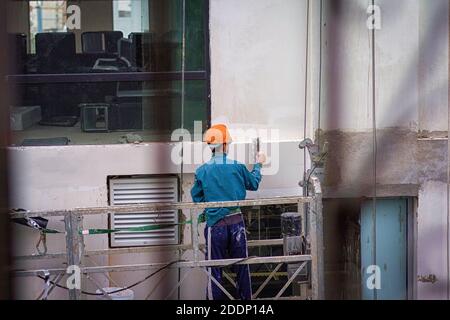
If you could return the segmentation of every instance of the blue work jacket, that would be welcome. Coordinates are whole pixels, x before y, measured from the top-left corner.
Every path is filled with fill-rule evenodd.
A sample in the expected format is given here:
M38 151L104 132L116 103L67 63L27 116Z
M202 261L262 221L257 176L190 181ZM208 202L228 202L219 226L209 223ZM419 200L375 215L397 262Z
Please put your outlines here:
M191 195L194 202L207 202L244 200L246 197L246 190L255 191L258 189L261 178L261 164L255 164L251 172L247 169L245 165L235 160L229 159L225 153L218 153L213 155L212 159L201 166L196 170L194 183L191 191ZM233 211L240 208L234 207L227 208L207 208L204 212L206 215L206 222L208 226L212 226L221 219Z

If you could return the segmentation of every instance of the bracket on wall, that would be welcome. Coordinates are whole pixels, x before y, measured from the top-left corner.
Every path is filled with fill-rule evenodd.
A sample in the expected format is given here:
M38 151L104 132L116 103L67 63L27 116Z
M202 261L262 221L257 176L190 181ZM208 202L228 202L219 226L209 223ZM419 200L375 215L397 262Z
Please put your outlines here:
M313 142L311 138L307 138L300 142L299 146L300 150L307 149L312 163L312 168L306 172L305 176L303 180L298 183L302 187L307 186L309 178L314 172L318 177L322 181L324 162L325 157L328 153L328 142L325 142L321 147L317 144Z

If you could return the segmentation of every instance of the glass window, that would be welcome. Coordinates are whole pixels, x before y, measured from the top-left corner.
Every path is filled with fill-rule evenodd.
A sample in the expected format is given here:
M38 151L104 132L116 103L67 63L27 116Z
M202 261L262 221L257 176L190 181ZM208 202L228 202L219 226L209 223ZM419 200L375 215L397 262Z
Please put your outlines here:
M132 7L132 3L131 0L124 0L120 1L120 0L113 3L115 8L116 6L118 13L118 17L127 18L131 18Z
M114 30L121 31L127 35L133 32L149 32L149 22L148 1L117 0L113 2L113 22Z
M99 144L126 143L129 137L145 142L169 141L172 131L181 127L193 130L195 121L201 121L205 129L209 120L209 80L207 54L207 0L190 0L185 2L185 12L183 12L183 0L118 0L82 0L74 3L80 10L80 28L71 29L66 26L71 14L66 1L29 1L29 34L20 33L21 20L9 24L19 29L9 31L11 55L15 57L15 64L8 77L8 82L15 96L11 104L12 141L15 145L52 144ZM184 58L182 42L184 31L186 41ZM183 14L186 23L183 29ZM185 68L182 76L183 64Z
M31 52L35 53L35 37L37 33L50 32L61 32L66 31L66 25L65 25L67 5L67 1L39 1L29 1L29 19Z

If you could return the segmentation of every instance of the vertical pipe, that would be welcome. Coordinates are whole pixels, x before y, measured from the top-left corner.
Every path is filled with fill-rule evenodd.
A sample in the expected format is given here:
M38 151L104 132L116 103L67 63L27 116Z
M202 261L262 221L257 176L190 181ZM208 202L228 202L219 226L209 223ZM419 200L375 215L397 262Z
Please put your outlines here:
M319 82L318 103L318 125L317 129L320 134L321 124L321 119L322 87L322 34L323 12L323 0L320 0L319 19ZM320 149L321 144L320 137L319 135L316 142Z
M316 222L316 228L315 230L317 234L317 259L318 287L318 299L321 300L325 299L324 264L324 257L323 236L323 232L322 197L322 193L316 193L315 195L316 199L315 200Z
M181 130L183 133L184 125L184 119L185 97L185 61L186 39L186 33L185 24L186 22L185 17L186 13L185 10L186 6L185 0L182 0L182 49L181 60L182 58L181 65ZM184 192L184 185L183 187L184 177L184 132L181 138L181 159L180 178L180 182L181 200L183 200Z
M194 262L197 263L199 260L199 248L198 227L198 216L194 209L191 209L190 212L192 225L191 226L191 238L193 249Z
M74 249L73 240L73 235L72 228L73 230L72 221L72 214L69 214L64 217L65 226L66 238L66 245L67 263L67 267L71 267L69 266L75 265ZM78 292L74 289L70 289L69 292L69 299L72 300L77 300L78 296Z
M207 111L206 120L206 126L202 127L211 127L211 76L210 78L211 73L211 69L210 46L210 37L209 16L210 0L204 0L204 19L203 23L204 31L203 36L204 34L204 45L205 69L207 77L206 82L205 88L206 100Z
M305 94L304 103L304 109L303 138L306 139L307 133L307 108L308 76L309 52L309 14L310 2L311 1L307 0L306 26L306 32L305 55L305 75L304 96ZM308 196L308 181L306 181L307 174L306 163L306 158L307 148L304 148L303 153L303 175L302 179L303 183L303 196ZM303 204L305 211L307 207L307 204ZM309 220L309 215L306 215L305 218ZM306 225L309 226L309 222L306 222ZM308 230L305 231L308 232Z
M309 213L310 217L309 219L311 258L311 274L312 296L314 300L322 300L325 298L324 277L323 236L322 198L322 193L319 179L315 176L312 176L310 180L313 190L310 195L314 197L314 201L308 204L310 207Z
M447 300L450 300L450 94L448 97L448 132L447 139L448 143L447 158L448 163L447 172L447 252ZM449 4L448 23L448 55L449 64L448 67L448 77L450 80L450 6Z
M64 217L66 236L67 264L69 266L77 266L82 270L83 266L84 246L83 234L82 236L78 231L82 230L82 226L83 216L81 215L69 213ZM81 288L74 288L69 290L69 300L81 300ZM83 284L83 274L81 271L80 278L80 283L82 287Z
M375 47L375 19L372 19L373 23L371 35L372 41L372 115L373 137L373 184L373 200L372 221L372 225L373 241L372 245L373 259L373 265L377 265L376 244L376 215L377 181L377 135L376 112L376 69L375 71L376 63L375 56L376 52ZM377 300L377 292L375 288L374 293L374 299ZM375 5L375 0L372 0L372 9Z
M308 88L308 75L309 53L309 23L310 17L310 0L307 0L306 19L306 32L305 55L305 67L304 100L304 116L303 139L306 139L307 135L307 114L308 94L307 96ZM308 186L305 177L307 176L306 169L306 159L307 147L304 150L303 164L304 166L303 179L305 182L303 188L303 195L306 196L308 192Z
M185 92L185 68L186 46L186 4L185 0L182 0L182 43L181 80L181 128L183 132L184 126ZM180 181L181 201L184 201L184 140L184 133L183 133L181 142L182 143L181 150L181 160ZM178 268L178 281L180 281L181 272ZM180 290L178 290L178 298L180 295ZM178 258L181 259L181 254Z

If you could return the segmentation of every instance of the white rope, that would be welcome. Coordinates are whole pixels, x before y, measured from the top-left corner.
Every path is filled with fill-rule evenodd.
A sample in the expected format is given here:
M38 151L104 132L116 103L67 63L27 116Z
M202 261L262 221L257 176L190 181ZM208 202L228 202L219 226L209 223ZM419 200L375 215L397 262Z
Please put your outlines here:
M307 139L307 113L308 93L307 95L308 89L308 80L309 48L309 28L310 12L309 14L310 8L310 0L307 0L307 5L306 26L306 30L305 61L305 69L304 98L304 120L303 135L303 139ZM307 148L304 148L303 163L304 168L303 179L304 180L306 176L306 158ZM307 183L303 187L303 195L307 196Z

